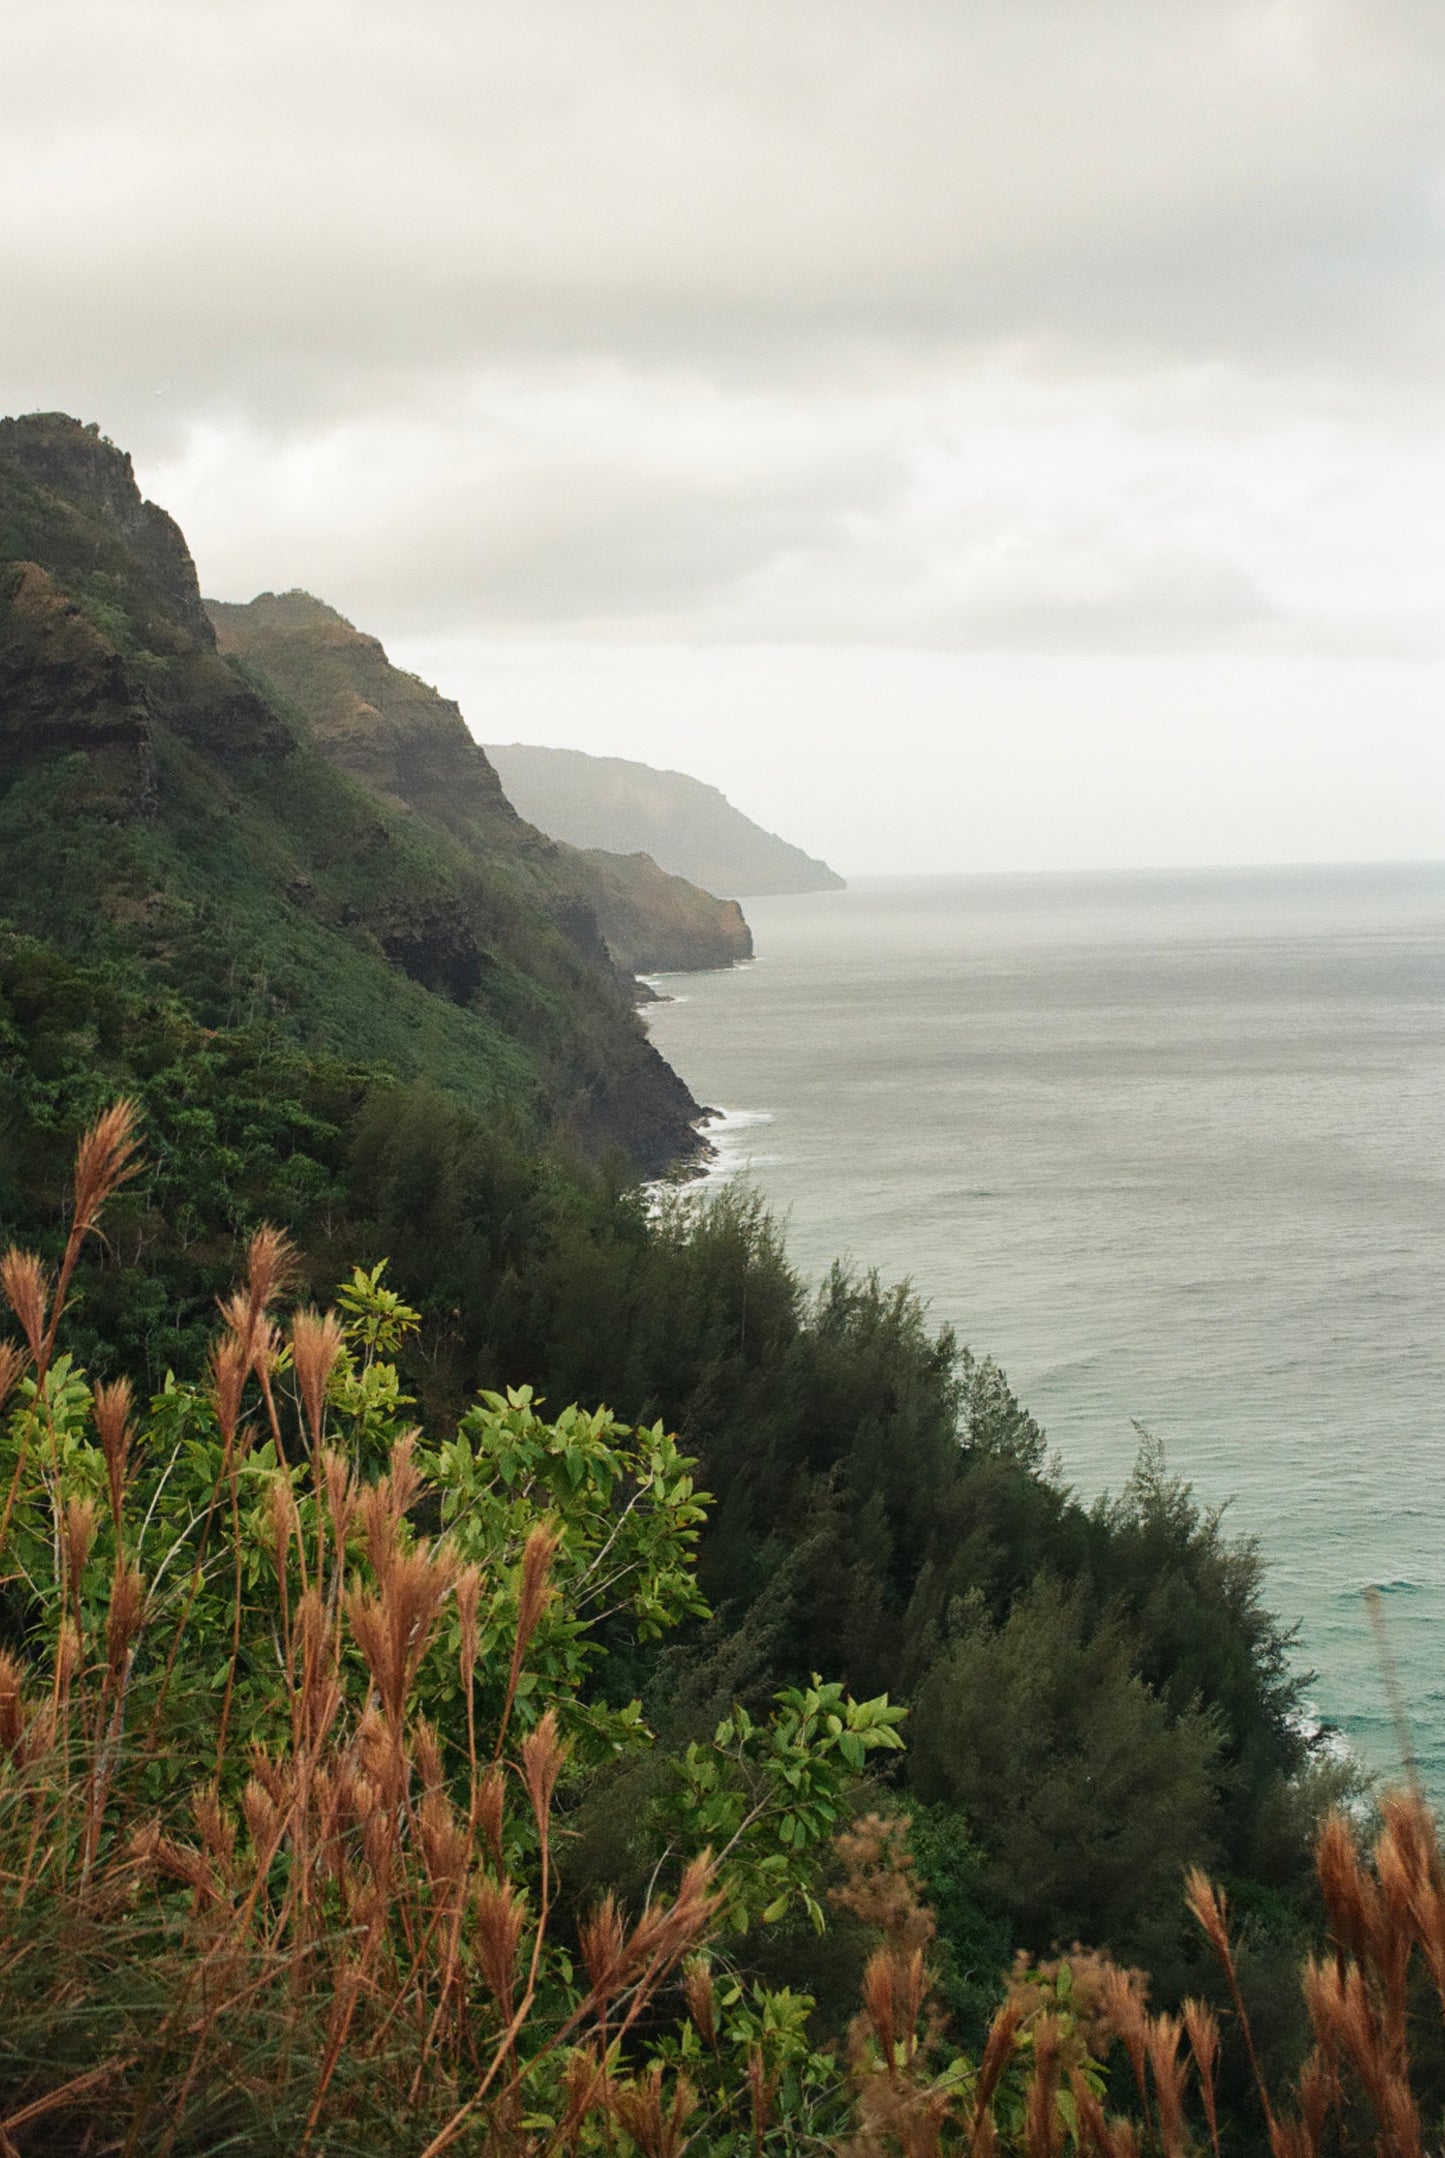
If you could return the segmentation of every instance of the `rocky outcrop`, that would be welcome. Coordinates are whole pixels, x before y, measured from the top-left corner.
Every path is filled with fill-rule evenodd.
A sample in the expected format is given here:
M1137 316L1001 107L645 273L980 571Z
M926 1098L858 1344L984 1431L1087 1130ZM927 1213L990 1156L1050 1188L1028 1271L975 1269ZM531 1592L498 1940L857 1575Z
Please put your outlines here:
M421 815L468 844L491 844L502 831L511 846L525 845L529 835L503 791L499 778L467 727L458 706L413 675L391 664L380 641L357 629L336 610L302 590L264 593L246 604L205 603L219 648L257 670L292 703L327 756L372 790Z
M154 803L154 759L149 713L120 652L74 601L59 590L43 568L29 561L0 567L0 790L46 758L85 756L91 807L119 816L146 812Z
M719 900L684 879L667 874L646 854L619 856L595 849L572 854L588 881L591 900L614 963L632 975L727 968L754 956L752 934L738 902Z
M88 525L107 528L156 594L163 597L176 622L205 650L214 647L214 636L204 608L194 564L180 528L164 510L142 498L129 456L101 434L95 423L84 425L62 413L43 413L0 419L0 458L44 491L78 509Z

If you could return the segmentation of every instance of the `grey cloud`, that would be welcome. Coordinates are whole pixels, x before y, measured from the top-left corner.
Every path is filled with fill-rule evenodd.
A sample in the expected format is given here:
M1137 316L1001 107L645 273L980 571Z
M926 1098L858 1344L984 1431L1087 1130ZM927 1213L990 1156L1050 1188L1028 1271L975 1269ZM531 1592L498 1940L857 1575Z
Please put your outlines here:
M30 199L0 238L9 316L0 385L8 402L77 402L123 431L164 432L154 393L167 382L173 405L298 422L424 388L435 377L511 355L615 354L632 363L814 375L1014 340L1064 358L1239 355L1291 368L1422 369L1441 357L1439 165L1444 31L1438 10L1340 0L1112 0L1107 12L1054 0L866 0L494 0L279 9L51 0L9 54L8 200Z
M605 619L633 621L655 632L667 626L686 635L689 618L726 597L745 574L782 547L820 544L833 521L828 508L761 491L726 500L699 486L590 487L583 471L565 501L534 501L480 523L462 503L430 507L409 533L390 527L361 563L340 558L336 569L349 591L363 593L414 629L434 629L462 614L479 625L594 628ZM408 575L409 539L426 550Z
M367 624L427 635L455 625L679 641L807 640L1038 651L1405 649L1428 639L1419 621L1362 601L1329 617L1281 602L1229 538L1187 543L1165 518L1151 541L1084 526L1068 543L1099 566L1091 581L1030 550L996 578L970 570L974 542L1008 517L966 496L945 528L909 524L909 474L945 422L951 385L984 357L1035 381L1139 383L1216 365L1237 383L1237 417L1316 399L1434 433L1445 324L1442 248L1445 10L1421 0L735 0L225 0L50 0L11 27L0 89L0 190L24 210L0 228L0 409L65 406L98 421L148 465L183 467L200 427L282 469L290 448L350 425L354 515L307 524L280 505L228 539L204 477L193 482L208 585L308 583ZM756 402L766 389L811 404L935 398L945 418L881 419L822 449L785 450ZM427 415L459 450L454 477L421 461L409 486L366 499L367 458L398 412ZM476 382L511 373L556 397L535 432L469 461ZM660 453L647 439L646 385L694 391L699 448ZM567 396L594 397L599 367L639 384L625 439L611 440L605 396L581 425L563 424ZM742 446L733 465L709 451L708 395L725 405Z
M874 603L845 610L828 601L828 578L818 577L814 605L793 597L770 617L766 608L739 611L733 638L741 643L768 636L780 644L852 644L938 652L1029 653L1046 656L1136 655L1315 648L1309 627L1292 621L1252 576L1234 564L1177 551L1145 561L1108 562L1085 592L1068 578L1022 563L1018 576L962 592L953 602L931 604L906 586L875 592ZM706 631L714 642L735 641L715 619Z
M687 636L722 611L760 566L800 550L826 558L842 544L847 520L865 510L877 515L902 493L907 478L896 458L866 451L841 464L711 479L580 458L420 491L406 513L289 542L278 533L274 545L289 546L287 581L325 582L325 596L365 619L379 615L410 634L436 633L458 620L500 629L554 628L591 634L609 622L661 637ZM222 578L238 574L227 562Z
M601 486L566 502L554 497L513 518L496 505L485 524L458 502L420 518L414 534L388 526L380 543L331 553L329 595L360 619L399 635L433 635L462 620L480 635L641 638L654 644L900 647L917 650L1068 655L1236 652L1430 656L1445 648L1445 631L1410 615L1302 612L1283 605L1242 565L1177 549L1129 560L1100 532L1089 590L1053 567L1028 561L942 601L921 588L915 563L859 543L849 517L825 500L761 488L725 505L709 490Z
M1253 497L1244 483L1249 447L1201 452L1186 428L1161 445L1139 427L1091 446L1062 488L1052 468L1080 454L1068 406L994 442L985 423L946 450L927 434L937 415L910 420L864 401L823 440L806 443L807 405L721 411L749 455L739 466L708 435L720 412L716 398L683 399L653 434L638 385L621 401L584 380L573 394L598 401L580 412L520 395L489 412L490 433L455 417L409 448L357 432L340 466L353 494L335 506L324 471L310 471L301 490L323 507L319 522L289 524L271 506L297 491L282 462L238 514L223 501L191 529L207 589L241 599L262 585L303 583L384 636L439 637L463 624L478 634L691 645L879 645L946 651L1435 653L1443 633L1434 610L1348 593L1328 611L1275 583L1252 556L1251 524L1279 519L1278 499L1301 531L1334 488L1348 523L1359 483L1357 459L1335 481L1308 462ZM1361 512L1377 528L1399 509L1389 488ZM184 474L160 495L184 513ZM251 444L239 461L264 466L265 444ZM1190 538L1202 515L1214 540Z
M1109 589L1085 596L1063 590L1035 589L983 598L921 620L916 618L897 625L888 641L936 649L1056 654L1147 653L1236 648L1279 620L1278 611L1255 580L1232 566L1180 556L1116 578Z

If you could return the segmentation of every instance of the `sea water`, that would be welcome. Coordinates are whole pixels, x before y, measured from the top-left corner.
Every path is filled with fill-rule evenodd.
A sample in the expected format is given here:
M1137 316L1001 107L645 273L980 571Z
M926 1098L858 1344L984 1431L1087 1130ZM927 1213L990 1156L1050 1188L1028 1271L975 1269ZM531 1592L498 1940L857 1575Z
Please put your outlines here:
M841 893L747 902L758 960L732 972L664 978L652 1035L700 1099L725 1112L712 1127L721 1174L747 1174L787 1221L792 1259L813 1278L837 1255L911 1281L963 1341L1000 1361L1083 1499L1124 1485L1142 1426L1165 1443L1170 1467L1264 1550L1270 1606L1300 1629L1296 1653L1315 1707L1374 1768L1398 1771L1398 1750L1362 1592L1378 1585L1427 1783L1445 1796L1445 865L867 881Z

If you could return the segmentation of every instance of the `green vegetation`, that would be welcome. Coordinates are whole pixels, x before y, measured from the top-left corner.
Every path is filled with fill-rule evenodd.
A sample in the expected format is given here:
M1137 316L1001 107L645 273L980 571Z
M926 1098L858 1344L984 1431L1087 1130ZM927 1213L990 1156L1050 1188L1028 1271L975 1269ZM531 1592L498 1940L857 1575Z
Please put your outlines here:
M0 1347L0 1402L13 1395L0 1449L5 1648L0 1651L0 1918L7 1949L0 1987L0 2105L26 2149L70 2148L103 2125L112 2149L434 2150L590 2120L625 2125L656 2077L707 2096L715 2122L748 2119L751 2068L837 2084L802 2036L808 2003L736 1976L717 1989L706 2053L688 2009L712 1980L700 1955L800 1906L821 1924L818 1877L849 1786L875 1750L895 1748L901 1711L820 1684L784 1691L762 1720L739 1711L716 1749L667 1761L653 1825L656 1885L634 1916L568 1903L557 1860L591 1772L652 1744L638 1700L610 1701L597 1673L608 1646L650 1640L703 1609L691 1562L704 1506L672 1438L573 1410L545 1423L524 1391L483 1396L439 1443L413 1428L395 1357L418 1318L376 1270L352 1273L333 1312L283 1311L292 1256L278 1231L259 1231L198 1385L170 1380L140 1416L125 1380L94 1387L58 1342L72 1264L133 1162L129 1106L102 1116L78 1151L74 1214L57 1276L12 1246L0 1276L20 1337Z
M479 1386L608 1403L630 1425L683 1431L713 1500L697 1563L714 1618L686 1622L665 1644L608 1639L609 1689L638 1695L669 1748L705 1743L736 1700L758 1718L777 1693L822 1671L864 1699L886 1691L919 1705L898 1788L921 1799L919 1865L940 1917L946 1989L960 2039L979 2042L1011 1953L1084 1937L1149 1966L1163 2002L1208 1983L1194 1935L1179 1922L1178 1883L1185 1863L1219 1863L1250 1922L1249 1954L1266 1977L1291 1962L1312 1918L1307 1851L1324 1781L1296 1727L1285 1643L1259 1601L1258 1566L1148 1458L1120 1502L1086 1511L1041 1473L1042 1439L993 1368L959 1356L908 1294L837 1274L810 1300L758 1205L733 1191L705 1206L684 1196L651 1219L632 1188L570 1156L534 1154L439 1095L307 1063L263 1031L200 1044L186 1024L122 1005L105 1031L71 1004L28 1038L31 1110L2 1195L7 1222L27 1221L56 1264L66 1229L51 1200L69 1131L96 1107L91 1093L144 1064L154 1158L112 1202L106 1238L77 1265L68 1336L101 1373L131 1372L159 1393L169 1369L198 1370L235 1235L282 1214L299 1238L306 1294L394 1253L389 1279L429 1316L403 1351L408 1384L436 1419L460 1415ZM658 1800L651 1754L599 1766L577 1828L579 1878L642 1893L655 1858L640 1825ZM849 1977L783 1923L768 1948L768 1972L840 2016Z
M1422 1803L1391 1800L1371 1871L1340 1813L1322 1829L1317 1860L1335 1955L1304 1964L1303 1997L1315 2046L1286 2097L1265 2076L1223 1898L1196 1867L1187 1902L1218 1969L1252 2083L1242 2102L1232 2093L1218 2013L1199 1997L1152 2015L1143 1976L1096 1952L1014 1961L975 2047L946 2032L933 1989L950 1968L895 1809L846 1820L899 1751L903 1709L815 1677L754 1712L736 1700L704 1742L668 1745L625 1680L634 1652L706 1614L693 1563L709 1501L670 1434L572 1408L546 1421L525 1389L484 1393L442 1439L411 1424L401 1357L420 1320L377 1268L353 1270L327 1313L292 1306L293 1253L276 1229L257 1232L198 1381L169 1379L145 1410L125 1380L93 1385L64 1344L68 1297L81 1251L137 1169L133 1108L121 1102L83 1135L59 1268L11 1245L0 1262L14 1333L0 1345L0 2138L27 2158L90 2149L176 2153L498 2153L720 2158L738 2152L1125 2158L1264 2146L1286 2158L1419 2155L1433 2060L1411 2027L1422 1986L1445 2002L1445 1865ZM645 1761L650 1795L630 1810L649 1876L630 1902L580 1868L600 1780ZM798 1921L862 2000L845 2033L823 2000L778 1977L768 1943ZM994 1639L1035 1681L1048 1694L1060 1595L1036 1591ZM1036 1818L1028 1861L1052 1879L1068 1856L1069 1805ZM1062 1681L1118 1690L1114 1642L1097 1666ZM1164 1725L1134 1703L1126 1740L1152 1750ZM933 1869L949 1841L934 1815L919 1839ZM1056 1773L1047 1744L1033 1758L1040 1785Z
M507 807L447 786L442 727L431 808L317 750L311 717L213 647L180 534L140 499L120 453L68 420L0 427L0 1245L7 1243L3 1508L0 1873L10 1950L0 2041L11 2146L122 2149L422 2149L488 2080L457 2133L475 2149L816 2150L855 2130L868 2151L988 2148L1088 2129L1088 2103L1123 2089L1109 2034L1139 2040L1138 1964L1162 2013L1248 2010L1266 2075L1294 2069L1309 2038L1292 1972L1322 1923L1310 1847L1338 1781L1302 1733L1289 1638L1266 1608L1258 1555L1197 1504L1148 1444L1124 1493L1086 1508L1049 1471L1044 1436L997 1370L934 1328L913 1293L839 1268L811 1292L747 1192L648 1199L638 1175L675 1161L691 1139L687 1093L647 1045L588 914ZM118 1096L135 1101L144 1158L114 1159L97 1234L94 1137L74 1210L60 1199L75 1145ZM1230 1977L1179 1902L1186 1867L1217 1870L1240 1917ZM1247 2060L1228 2051L1210 2088L1234 2149L1262 2147ZM1436 1863L1392 1829L1420 1910ZM1149 2101L1170 2158L1166 2060ZM248 1287L229 1295L236 1249L250 1248ZM909 2139L915 2104L944 2142ZM878 1818L833 1848L851 1810Z

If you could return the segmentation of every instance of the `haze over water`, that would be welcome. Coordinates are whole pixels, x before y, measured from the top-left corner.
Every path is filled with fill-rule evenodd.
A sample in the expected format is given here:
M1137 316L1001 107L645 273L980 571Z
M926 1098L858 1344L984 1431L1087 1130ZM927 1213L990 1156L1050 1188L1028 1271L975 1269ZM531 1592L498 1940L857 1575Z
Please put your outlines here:
M730 1113L718 1137L725 1171L745 1171L788 1221L792 1258L814 1277L838 1254L912 1281L974 1351L998 1358L1083 1498L1123 1485L1137 1449L1136 1419L1166 1443L1171 1466L1264 1546L1272 1608L1302 1623L1299 1658L1319 1673L1312 1700L1373 1766L1398 1765L1360 1592L1381 1585L1427 1782L1444 1798L1445 1440L1445 865L867 881L841 894L747 902L760 958L737 972L666 978L653 1036L699 1097Z

